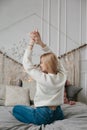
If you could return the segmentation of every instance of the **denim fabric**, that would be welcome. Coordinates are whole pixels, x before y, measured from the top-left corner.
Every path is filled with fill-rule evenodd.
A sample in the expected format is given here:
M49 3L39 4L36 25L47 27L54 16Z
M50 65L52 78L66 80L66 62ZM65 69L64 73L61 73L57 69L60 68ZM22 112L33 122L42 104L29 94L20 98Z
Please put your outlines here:
M60 120L64 119L64 116L63 111L62 111L60 106L57 107L56 110L53 110L46 106L47 107L39 107L35 108L27 106L21 105L18 105L14 106L13 110L13 114L15 117L17 119L22 122L30 124L28 123L32 123L38 125L45 124L43 125L49 124L56 120Z

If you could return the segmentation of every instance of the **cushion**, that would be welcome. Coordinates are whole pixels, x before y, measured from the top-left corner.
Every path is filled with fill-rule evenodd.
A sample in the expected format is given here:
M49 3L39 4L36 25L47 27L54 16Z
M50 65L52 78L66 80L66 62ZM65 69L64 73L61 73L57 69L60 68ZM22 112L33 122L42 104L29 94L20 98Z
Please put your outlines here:
M0 105L4 105L5 97L5 85L4 84L0 84Z
M0 100L4 100L5 98L5 85L0 84Z
M9 106L20 105L28 105L29 107L30 103L29 94L29 89L27 88L19 87L13 86L15 87L11 86L6 86L6 90L5 101L5 106Z
M0 100L0 106L4 106L4 101L6 100Z
M68 100L75 101L77 101L77 96L82 89L82 88L74 86L75 85L69 85L65 88L66 90L66 92Z

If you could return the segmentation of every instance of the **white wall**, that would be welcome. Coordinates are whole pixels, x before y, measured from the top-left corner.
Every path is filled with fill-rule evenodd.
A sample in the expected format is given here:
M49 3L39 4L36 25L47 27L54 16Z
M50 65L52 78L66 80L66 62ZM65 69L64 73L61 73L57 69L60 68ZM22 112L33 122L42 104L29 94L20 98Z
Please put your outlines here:
M51 47L54 52L58 55L60 55L64 53L77 47L86 42L86 15L86 0L31 0L14 0L7 0L9 1L4 0L0 2L0 49L7 53L9 55L14 59L18 61L18 62L22 62L22 60L23 54L29 40L28 33L37 27L40 32L42 36L43 41ZM37 51L37 47L36 47L34 55L34 61L37 62L39 61L39 55L41 54L40 47L37 55Z

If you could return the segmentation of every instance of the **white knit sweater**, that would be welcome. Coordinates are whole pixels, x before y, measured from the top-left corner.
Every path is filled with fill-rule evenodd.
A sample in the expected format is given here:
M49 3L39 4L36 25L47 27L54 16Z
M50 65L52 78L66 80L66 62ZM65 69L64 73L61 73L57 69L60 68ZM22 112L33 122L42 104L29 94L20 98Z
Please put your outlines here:
M43 106L57 106L62 104L64 100L64 87L66 79L66 76L65 71L63 67L58 60L59 64L58 65L59 68L59 72L56 75L54 74L49 73L47 74L43 72L37 68L35 68L32 62L32 50L29 50L29 47L25 52L23 60L23 65L27 73L35 80L36 80L37 85L36 86L36 92L34 100L34 103L36 107ZM47 46L43 48L43 51L47 53L48 52L50 52L50 50Z

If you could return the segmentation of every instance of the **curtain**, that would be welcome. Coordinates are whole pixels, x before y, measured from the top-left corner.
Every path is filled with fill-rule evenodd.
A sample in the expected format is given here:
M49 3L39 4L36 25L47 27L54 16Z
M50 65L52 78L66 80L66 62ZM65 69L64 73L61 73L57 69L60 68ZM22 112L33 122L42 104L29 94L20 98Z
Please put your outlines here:
M76 50L75 50L71 52L67 53L64 55L60 57L60 59L63 64L65 69L66 69L67 75L67 80L69 80L71 84L78 86L79 86L80 76L80 50L78 49Z

